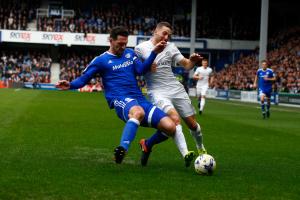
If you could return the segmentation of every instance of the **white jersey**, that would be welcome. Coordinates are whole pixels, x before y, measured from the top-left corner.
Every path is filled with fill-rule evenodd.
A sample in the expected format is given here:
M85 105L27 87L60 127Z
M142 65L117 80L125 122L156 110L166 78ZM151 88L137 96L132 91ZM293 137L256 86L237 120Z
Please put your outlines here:
M147 85L147 89L149 92L154 91L160 91L165 92L170 94L185 91L183 85L177 80L172 71L172 67L171 66L173 62L177 63L181 61L184 57L173 43L168 42L166 47L162 52L158 54L154 62L157 65L156 72L149 72L144 76ZM138 56L143 59L148 58L151 52L154 48L154 46L150 39L147 41L143 42L135 47L135 51Z
M212 72L212 69L209 67L205 68L202 66L200 67L198 67L195 72L194 75L199 75L203 77L203 79L198 80L197 83L196 87L208 87L209 85L208 80L209 82L209 77Z

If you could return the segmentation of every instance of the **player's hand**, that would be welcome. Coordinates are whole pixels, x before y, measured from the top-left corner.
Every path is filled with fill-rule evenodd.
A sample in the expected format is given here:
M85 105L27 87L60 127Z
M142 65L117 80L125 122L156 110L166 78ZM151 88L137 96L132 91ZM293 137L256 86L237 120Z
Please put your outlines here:
M204 78L199 74L197 75L196 75L192 78L197 81L198 80L200 80Z
M57 82L55 86L57 88L62 90L66 90L70 89L70 82L65 80L61 80Z
M155 63L154 62L151 66L151 72L153 73L157 71L157 64Z
M154 52L158 54L159 53L163 51L167 44L167 42L165 41L159 41L161 42L157 43L153 50Z
M196 63L202 60L203 58L200 54L194 53L189 57L189 58L191 62Z
M257 85L255 84L253 84L253 89L256 89Z

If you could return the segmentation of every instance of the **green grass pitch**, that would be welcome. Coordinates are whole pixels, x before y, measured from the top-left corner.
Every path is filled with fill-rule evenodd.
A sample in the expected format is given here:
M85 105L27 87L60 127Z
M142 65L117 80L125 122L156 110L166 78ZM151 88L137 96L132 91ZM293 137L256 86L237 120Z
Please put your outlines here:
M217 163L217 172L212 176L203 176L195 174L193 167L185 169L183 160L171 139L154 147L147 167L141 167L139 162L140 156L138 141L143 137L149 137L155 129L145 128L140 128L127 156L121 165L116 165L113 160L113 149L118 145L124 123L116 117L114 110L109 109L102 93L81 93L73 92L28 90L20 89L0 89L0 199L37 199L41 200L66 199L198 199L300 199L300 109L277 106L272 107L271 118L263 121L258 104L248 104L237 102L207 99L204 115L196 117L202 128L206 147ZM192 137L184 125L184 131L190 150L196 150Z

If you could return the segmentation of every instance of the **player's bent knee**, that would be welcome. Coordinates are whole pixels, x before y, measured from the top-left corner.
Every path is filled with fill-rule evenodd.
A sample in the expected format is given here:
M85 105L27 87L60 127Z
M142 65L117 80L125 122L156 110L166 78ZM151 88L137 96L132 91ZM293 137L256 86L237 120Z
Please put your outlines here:
M169 115L169 116L175 124L176 125L180 124L181 120L180 122L180 117L177 115Z
M175 124L176 125L180 124L180 117L177 111L173 108L171 109L167 112L168 116L172 119Z
M176 126L174 122L173 122L171 118L167 117L165 117L161 119L158 125L158 129L165 133L169 136L173 136L175 134L176 130Z
M134 118L140 120L138 121L142 121L145 115L145 113L142 107L138 106L134 106L130 111L129 116L129 118Z

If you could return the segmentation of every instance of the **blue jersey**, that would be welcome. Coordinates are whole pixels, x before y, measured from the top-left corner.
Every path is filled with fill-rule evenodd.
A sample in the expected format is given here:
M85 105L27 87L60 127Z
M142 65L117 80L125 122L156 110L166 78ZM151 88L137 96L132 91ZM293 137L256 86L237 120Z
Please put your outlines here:
M265 69L267 70L259 69L258 68L257 74L259 90L264 91L270 92L272 89L272 87L273 81L263 79L265 78L263 77L271 78L275 77L274 76L273 70L269 68Z
M146 100L138 86L136 76L141 75L147 72L150 68L156 56L156 53L152 52L149 58L142 62L141 62L132 49L126 48L121 56L119 56L106 52L95 58L91 62L85 70L82 76L76 79L70 83L70 89L75 89L80 88L87 84L96 72L101 74L102 80L104 86L105 96L110 108L114 108L114 100L126 97L136 99L142 101Z

